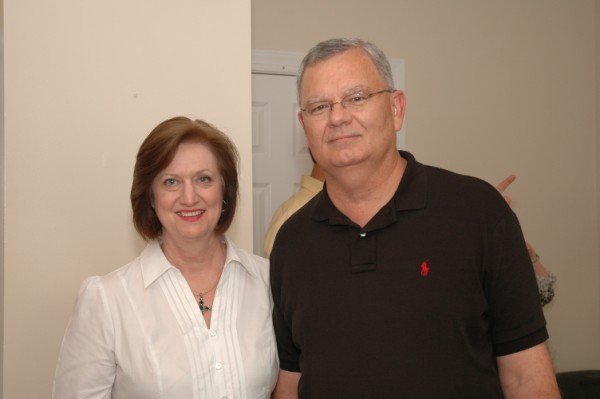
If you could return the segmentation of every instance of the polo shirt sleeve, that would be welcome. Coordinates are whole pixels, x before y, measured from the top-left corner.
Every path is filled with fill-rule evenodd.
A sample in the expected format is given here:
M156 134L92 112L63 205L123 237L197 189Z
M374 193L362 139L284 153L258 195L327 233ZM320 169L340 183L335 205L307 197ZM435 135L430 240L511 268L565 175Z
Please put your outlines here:
M282 315L278 307L274 307L273 320L280 366L280 369L292 372L300 372L299 361L298 363L300 353L297 347L293 344L291 332L284 323Z
M512 354L532 347L548 339L545 319L541 307L534 271L529 258L520 225L513 211L509 209L492 230L487 249L487 267L485 271L485 290L487 294L494 349L496 356Z
M282 286L281 275L279 272L279 264L277 260L277 250L275 247L270 259L270 271L271 287L274 304L273 309L273 322L279 359L280 369L292 372L300 372L299 362L300 350L294 345L291 327L286 320L284 309L284 302L286 299L281 296Z

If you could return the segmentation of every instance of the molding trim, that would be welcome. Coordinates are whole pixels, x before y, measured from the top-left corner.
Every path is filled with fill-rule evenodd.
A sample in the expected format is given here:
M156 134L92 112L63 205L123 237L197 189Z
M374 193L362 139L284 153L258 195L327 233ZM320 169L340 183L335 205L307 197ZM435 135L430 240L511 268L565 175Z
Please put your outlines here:
M266 50L260 50L252 49L252 73L265 74L285 75L290 76L296 76L300 64L305 54L299 53L278 51Z

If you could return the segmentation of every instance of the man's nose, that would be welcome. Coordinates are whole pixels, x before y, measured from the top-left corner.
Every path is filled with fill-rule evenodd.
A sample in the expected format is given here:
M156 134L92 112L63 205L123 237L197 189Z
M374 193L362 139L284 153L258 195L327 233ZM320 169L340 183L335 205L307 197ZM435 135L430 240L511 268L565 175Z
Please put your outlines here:
M340 101L331 103L328 117L331 124L337 124L345 122L349 120L351 116L350 111L344 106L343 102Z

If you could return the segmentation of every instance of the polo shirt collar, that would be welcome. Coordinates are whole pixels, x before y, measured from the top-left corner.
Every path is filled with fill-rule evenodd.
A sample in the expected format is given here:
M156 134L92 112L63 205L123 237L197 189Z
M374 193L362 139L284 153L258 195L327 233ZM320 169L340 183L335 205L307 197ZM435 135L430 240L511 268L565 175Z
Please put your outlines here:
M152 284L157 280L165 273L173 269L179 272L179 270L168 261L161 248L159 240L152 240L141 253L140 258L141 271L144 288L146 288ZM242 269L249 273L252 277L257 278L257 272L248 265L242 262L239 252L240 250L225 236L224 238L227 244L227 251L225 264L224 268L226 268L231 264L238 264L242 266Z
M417 161L411 153L404 151L399 151L399 153L407 162L406 168L393 198L373 217L372 222L376 219L384 218L391 222L395 221L397 212L408 210L422 209L426 206L427 198L427 178L425 166ZM322 192L318 197L311 212L311 218L316 221L324 221L329 220L329 224L349 224L349 219L336 208L327 193L327 183L325 183Z

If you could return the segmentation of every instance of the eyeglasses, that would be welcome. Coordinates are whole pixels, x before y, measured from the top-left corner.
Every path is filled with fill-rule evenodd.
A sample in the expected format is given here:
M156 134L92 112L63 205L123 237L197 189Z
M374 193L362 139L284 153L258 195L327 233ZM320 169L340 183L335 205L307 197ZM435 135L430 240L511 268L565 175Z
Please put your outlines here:
M345 109L351 111L357 110L367 104L368 100L374 96L383 93L393 93L395 90L385 89L370 94L358 93L345 96L341 101L335 102L321 101L313 103L307 104L306 107L300 110L305 113L310 117L321 117L326 115L328 111L332 111L335 104L340 104Z

